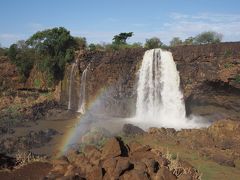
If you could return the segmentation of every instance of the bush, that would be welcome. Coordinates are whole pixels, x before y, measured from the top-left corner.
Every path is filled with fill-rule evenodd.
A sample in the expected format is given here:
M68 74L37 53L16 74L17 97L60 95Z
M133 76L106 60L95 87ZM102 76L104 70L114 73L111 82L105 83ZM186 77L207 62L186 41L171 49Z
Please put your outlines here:
M20 40L17 44L12 44L9 49L8 53L8 57L9 57L12 63L16 65L18 71L22 77L22 81L25 82L29 76L30 72L33 67L35 59L35 55L34 50L22 45L23 46L19 46L19 45ZM21 43L23 43L22 40Z
M85 37L74 37L74 39L76 43L76 49L86 49L87 48L87 44L86 39Z
M8 50L7 48L1 48L0 46L0 56L7 56Z
M160 48L164 45L163 44L160 40L160 39L156 37L152 37L154 38L146 39L146 41L144 47L148 49Z
M240 74L237 74L235 77L235 81L236 83L240 83Z
M183 44L182 40L178 37L174 37L170 42L170 46L173 47L178 46Z
M200 34L195 37L195 43L198 44L203 44L216 43L220 43L222 40L223 35L219 33L212 31L206 31L208 32L204 32Z

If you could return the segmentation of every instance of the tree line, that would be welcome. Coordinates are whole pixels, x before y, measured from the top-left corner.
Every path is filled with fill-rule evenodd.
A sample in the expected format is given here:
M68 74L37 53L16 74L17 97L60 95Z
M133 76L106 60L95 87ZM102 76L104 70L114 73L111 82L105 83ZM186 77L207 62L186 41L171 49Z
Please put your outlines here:
M135 34L132 32L124 32L114 36L111 43L105 44L87 44L86 38L82 37L73 37L68 30L62 27L58 27L50 29L40 31L34 34L26 40L22 40L17 42L13 44L8 48L0 48L0 56L8 56L12 63L16 65L18 72L21 74L23 83L28 78L32 68L35 67L47 75L48 79L47 79L50 86L54 84L63 78L66 63L71 63L74 59L74 54L76 50L102 51L110 51L129 48L144 48L148 49L159 48L170 48L166 45L157 37L147 38L144 44L136 42L131 44L127 43L127 40ZM211 31L207 31L200 34L195 37L190 37L182 41L179 37L174 37L170 42L170 47L185 45L195 45L213 43L219 43L222 39L222 35L216 32Z

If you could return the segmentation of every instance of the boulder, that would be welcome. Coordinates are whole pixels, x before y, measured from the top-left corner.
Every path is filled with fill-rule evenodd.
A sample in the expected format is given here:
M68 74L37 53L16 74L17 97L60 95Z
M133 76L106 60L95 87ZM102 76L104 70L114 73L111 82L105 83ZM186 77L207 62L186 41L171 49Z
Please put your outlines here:
M103 159L116 157L121 155L122 153L120 144L118 139L116 138L110 138L106 143L102 149L102 157Z
M157 173L155 177L155 180L175 180L177 179L176 176L174 176L170 170L166 167L161 167L161 168Z
M126 135L133 135L144 134L145 132L145 131L138 127L131 124L124 124L123 128L122 129L123 133Z

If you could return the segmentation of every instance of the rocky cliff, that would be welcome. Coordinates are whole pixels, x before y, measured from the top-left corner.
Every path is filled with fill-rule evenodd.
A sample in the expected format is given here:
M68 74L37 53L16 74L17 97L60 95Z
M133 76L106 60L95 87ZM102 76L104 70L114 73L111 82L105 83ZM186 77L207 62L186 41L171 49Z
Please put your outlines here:
M224 117L228 117L239 120L240 114L240 43L222 43L218 44L195 46L180 46L171 49L177 68L180 73L182 91L183 91L186 103L187 113L206 116L213 120L216 120ZM136 90L138 74L138 70L142 60L145 50L143 49L128 49L114 52L82 52L78 54L77 63L77 69L74 76L73 91L72 96L76 97L74 103L73 109L77 109L81 74L88 65L90 66L87 77L87 86L86 88L88 104L92 106L92 102L101 101L100 109L115 116L126 116L133 115L135 110ZM71 65L67 69L65 78L62 83L61 102L66 105L68 102L70 69Z
M193 46L180 46L171 49L177 68L180 73L181 83L181 87L184 94L186 104L187 114L196 114L206 116L213 120L229 117L233 119L239 119L240 113L240 42L234 43L224 43L207 45ZM103 112L116 116L130 116L135 114L136 91L138 76L138 70L141 64L145 49L130 49L115 51L92 51L78 52L76 58L76 64L73 73L71 92L71 109L74 111L78 109L80 92L81 78L83 71L88 67L86 82L86 99L89 108L94 108ZM30 77L25 84L19 82L19 76L14 66L10 64L6 58L2 58L0 62L0 80L2 92L7 89L43 90L54 91L54 89L48 89L46 83L47 79L42 75L36 72L31 72ZM67 108L69 102L70 78L73 64L67 66L64 78L55 89L57 95L59 94L61 103Z

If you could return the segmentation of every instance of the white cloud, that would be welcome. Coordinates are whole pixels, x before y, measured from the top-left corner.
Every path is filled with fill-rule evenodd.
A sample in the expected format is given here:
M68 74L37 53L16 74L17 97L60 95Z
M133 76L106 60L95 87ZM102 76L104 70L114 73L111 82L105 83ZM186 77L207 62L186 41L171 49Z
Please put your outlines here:
M13 43L17 42L19 40L25 39L25 36L22 34L5 33L3 33L1 34L0 35L0 42L2 45L7 47L8 46Z
M178 35L179 37L184 38L191 36L194 36L199 33L210 30L212 31L216 31L223 34L224 36L224 40L227 41L235 41L240 40L240 14L222 14L206 13L202 13L194 15L183 14L179 13L174 13L170 14L170 21L164 25L164 30L169 32L169 34L167 39Z
M164 43L168 44L170 40L174 37L179 37L185 39L191 36L195 36L200 33L204 31L215 31L223 34L224 36L223 41L240 41L240 14L230 14L208 13L201 13L192 15L188 14L176 13L170 13L168 19L162 24L154 23L156 24L133 23L129 25L133 27L134 36L130 40L130 42L143 42L147 39L155 36L160 38ZM102 41L111 42L113 36L120 32L109 32L93 31L95 32L87 31L89 32L72 33L78 35L85 36L89 42L100 42ZM151 27L152 31L148 31L148 26ZM145 30L144 32L139 28L144 28Z

